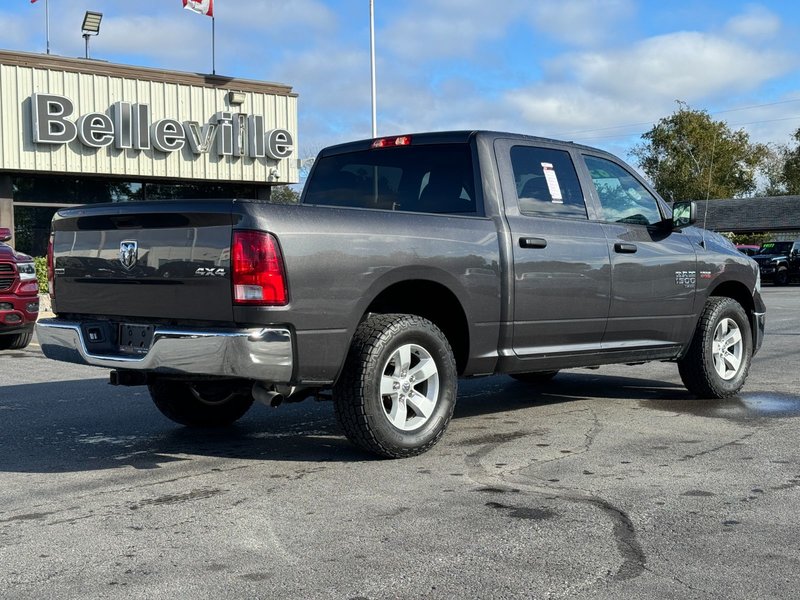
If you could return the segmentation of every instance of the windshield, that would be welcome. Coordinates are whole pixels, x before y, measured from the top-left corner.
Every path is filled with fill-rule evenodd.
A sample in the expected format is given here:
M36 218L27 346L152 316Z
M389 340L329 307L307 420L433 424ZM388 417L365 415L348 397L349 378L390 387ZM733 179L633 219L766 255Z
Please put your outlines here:
M760 254L777 254L784 253L788 254L791 250L792 242L788 241L786 242L769 242L762 244L762 245L759 251Z

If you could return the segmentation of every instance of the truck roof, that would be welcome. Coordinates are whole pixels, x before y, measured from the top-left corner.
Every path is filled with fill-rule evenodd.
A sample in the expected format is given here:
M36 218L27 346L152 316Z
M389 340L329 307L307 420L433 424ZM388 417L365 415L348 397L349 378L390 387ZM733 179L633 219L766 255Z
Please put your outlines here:
M487 141L498 138L507 138L529 141L536 141L551 144L569 145L579 149L595 151L600 151L599 149L569 141L517 133L486 130L452 130L454 131L423 132L396 134L374 138L367 138L329 146L323 149L319 155L324 156L349 152L354 152L372 149L373 143L377 140L389 138L410 137L412 145L417 144L433 144L466 143L474 137L480 137Z

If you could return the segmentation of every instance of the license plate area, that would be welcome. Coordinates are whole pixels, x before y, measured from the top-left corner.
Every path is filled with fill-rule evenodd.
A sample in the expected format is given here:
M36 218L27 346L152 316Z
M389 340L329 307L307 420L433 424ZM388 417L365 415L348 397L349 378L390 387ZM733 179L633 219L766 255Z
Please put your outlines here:
M148 352L152 343L154 332L154 326L148 325L125 323L120 323L118 339L120 352L125 354L144 355Z

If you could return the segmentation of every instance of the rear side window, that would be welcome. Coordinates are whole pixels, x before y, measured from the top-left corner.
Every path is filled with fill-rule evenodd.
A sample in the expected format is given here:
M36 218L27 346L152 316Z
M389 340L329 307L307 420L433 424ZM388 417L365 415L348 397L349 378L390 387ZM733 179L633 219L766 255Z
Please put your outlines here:
M305 204L432 213L465 214L478 214L471 151L468 144L437 144L381 148L322 157L316 164L303 200Z
M649 225L657 223L662 220L656 199L631 173L615 163L602 158L586 155L584 158L597 192L598 198L602 207L602 219L608 222L617 222L644 225Z
M529 215L586 219L587 213L583 195L574 165L568 152L560 150L526 146L513 146L511 150L511 159L520 212Z

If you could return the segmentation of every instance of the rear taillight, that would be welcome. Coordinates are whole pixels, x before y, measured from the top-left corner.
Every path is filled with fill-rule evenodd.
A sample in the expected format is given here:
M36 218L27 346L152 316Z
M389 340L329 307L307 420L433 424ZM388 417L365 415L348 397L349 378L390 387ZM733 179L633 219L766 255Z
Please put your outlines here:
M232 264L232 283L235 304L280 306L287 304L287 288L282 258L277 241L271 234L258 231L237 231L233 233L231 258Z
M51 298L54 297L54 246L53 233L50 234L47 250L47 267L48 289Z

